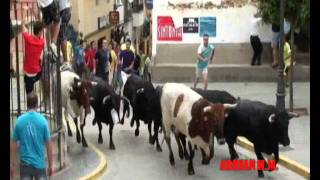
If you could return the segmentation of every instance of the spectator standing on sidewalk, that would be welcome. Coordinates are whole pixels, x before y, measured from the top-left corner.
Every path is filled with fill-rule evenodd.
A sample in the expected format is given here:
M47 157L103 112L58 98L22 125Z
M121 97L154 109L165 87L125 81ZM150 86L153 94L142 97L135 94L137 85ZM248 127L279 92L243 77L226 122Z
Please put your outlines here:
M253 55L251 62L251 65L261 65L261 56L263 49L263 47L260 39L259 36L258 30L261 23L262 18L255 14L253 18L251 19L252 27L251 31L250 42L254 52Z
M132 40L128 39L126 41L126 48L120 52L119 59L120 57L121 63L121 68L125 73L130 74L133 72L134 61L135 57L134 53L131 49L131 41Z
M52 147L50 133L47 120L44 116L37 112L38 105L38 97L33 91L27 95L27 105L28 111L17 118L15 126L12 137L11 146L11 151L16 152L19 150L20 164L20 179L47 179L46 167L48 170L48 175L51 176L53 171L52 170ZM48 167L46 164L45 150L46 150L48 162ZM12 166L12 162L10 165Z
M33 91L34 87L34 84L40 79L42 70L42 59L43 51L45 44L44 40L42 37L44 25L42 22L38 21L34 22L33 31L34 35L29 34L27 29L25 25L25 21L23 17L22 19L22 33L24 41L25 50L24 55L24 65L23 63L24 71L24 80L26 91L27 94ZM29 7L24 6L22 10L27 11Z
M77 74L82 78L82 76L85 70L85 63L84 56L85 58L84 45L84 41L82 40L81 39L79 45L75 47L74 56L74 69Z
M114 83L113 83L115 75L115 74L117 67L118 63L118 59L117 55L115 51L115 44L111 41L109 44L110 57L109 57L111 62L110 69L110 73L112 73L111 80L112 84L111 82L112 86Z
M108 47L108 43L106 39L105 38L102 42L102 46L97 52L95 57L96 61L96 75L104 80L109 84L109 75L110 61L109 63L110 57L109 59L110 53Z
M271 44L273 55L273 62L271 66L273 67L271 68L274 68L278 66L278 61L279 57L278 52L279 54L279 48L278 44L279 46L280 30L280 25L274 24L272 24L272 35L273 33L272 38Z
M89 50L86 52L85 57L86 64L91 73L95 74L96 72L96 65L95 56L97 51L96 47L96 43L95 41L91 41L90 44Z
M37 0L37 1L40 6L42 12L43 18L43 20L46 26L46 28L50 30L50 35L51 35L50 39L51 41L50 48L53 53L56 57L58 57L57 50L57 41L59 33L60 23L59 9L59 5L57 1L55 0Z
M71 5L69 1L70 0L59 0L59 12L61 19L60 29L59 34L59 40L61 44L61 49L63 56L64 63L68 61L67 44L67 27L69 22L71 18Z
M196 66L195 80L194 84L194 88L196 88L197 84L199 81L201 75L201 73L204 81L204 90L207 90L208 82L208 64L213 62L214 52L214 48L213 44L209 44L209 38L208 34L204 34L203 37L203 41L198 48L197 55L198 60Z

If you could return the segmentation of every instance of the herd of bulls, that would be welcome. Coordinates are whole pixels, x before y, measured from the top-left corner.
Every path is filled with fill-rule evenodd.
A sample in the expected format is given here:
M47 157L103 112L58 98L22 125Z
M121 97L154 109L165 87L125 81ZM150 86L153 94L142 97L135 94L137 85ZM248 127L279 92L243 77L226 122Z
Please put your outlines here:
M269 154L274 154L276 164L279 160L279 144L286 146L290 144L288 133L289 119L300 116L295 113L284 111L280 111L274 106L265 104L261 102L236 98L225 91L193 89L183 84L175 83L165 83L164 85L155 87L151 82L145 81L137 75L131 75L126 77L122 88L120 94L116 93L113 88L100 78L94 77L89 80L81 80L75 73L68 71L61 72L62 86L62 103L66 120L68 115L72 117L77 128L76 135L78 144L82 141L83 147L87 146L83 131L87 114L94 113L93 125L98 124L99 131L98 144L103 142L101 133L102 127L102 122L109 126L109 133L110 137L109 146L110 149L115 149L112 137L113 128L116 123L123 124L125 115L130 118L130 105L132 108L132 118L130 124L132 127L136 123L135 136L139 135L140 120L148 125L149 139L150 144L156 144L157 151L162 151L157 133L162 132L169 149L169 160L171 165L175 164L170 138L172 132L177 142L179 153L179 158L188 160L188 174L194 174L193 160L195 149L200 149L202 153L202 164L208 164L214 155L214 136L220 145L227 143L232 160L240 158L234 148L237 136L243 136L250 140L254 145L254 149L258 160L264 160L262 152ZM120 118L120 103L123 102L123 116ZM263 170L258 170L258 177L264 177ZM68 135L72 136L68 121L67 120ZM80 121L81 137L78 128L78 119L80 116Z

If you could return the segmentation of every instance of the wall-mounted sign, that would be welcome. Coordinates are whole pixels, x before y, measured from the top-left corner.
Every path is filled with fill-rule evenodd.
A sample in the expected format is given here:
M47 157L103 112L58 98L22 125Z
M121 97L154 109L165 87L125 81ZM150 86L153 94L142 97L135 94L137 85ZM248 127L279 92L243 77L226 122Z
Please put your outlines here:
M158 16L157 19L157 39L160 41L182 41L182 27L180 27L176 28L171 16Z
M199 29L198 31L199 27L199 18L183 18L183 33L198 33Z
M108 21L107 16L100 16L102 17L98 17L98 29L104 28L108 23Z
M117 25L119 22L119 12L117 11L110 11L109 14L109 21L111 25Z
M204 36L202 35L204 34L208 34L210 38L211 37L216 37L216 17L200 17L200 37Z

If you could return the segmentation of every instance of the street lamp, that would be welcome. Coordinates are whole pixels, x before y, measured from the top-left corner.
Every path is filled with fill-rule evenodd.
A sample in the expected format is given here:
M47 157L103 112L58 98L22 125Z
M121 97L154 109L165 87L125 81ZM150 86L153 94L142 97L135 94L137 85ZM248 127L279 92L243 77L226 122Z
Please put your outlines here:
M279 67L278 72L279 72L277 88L277 92L276 97L277 97L276 104L276 108L281 111L284 111L285 109L285 90L284 73L283 75L284 67L283 51L284 43L284 18L285 4L285 0L280 0L280 37L279 58Z

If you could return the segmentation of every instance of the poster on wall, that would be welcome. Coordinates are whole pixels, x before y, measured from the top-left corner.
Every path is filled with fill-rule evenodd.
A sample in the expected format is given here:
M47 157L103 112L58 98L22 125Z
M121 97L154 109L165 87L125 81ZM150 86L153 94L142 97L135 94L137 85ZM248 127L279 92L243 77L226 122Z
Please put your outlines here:
M208 34L210 38L211 37L216 37L216 17L200 17L200 37L204 36L202 35L204 34Z
M188 18L183 18L183 33L197 33L199 32L198 28L199 30L199 18L186 17Z
M176 28L175 25L171 16L158 16L157 19L157 37L158 41L182 41L182 27L180 27Z

